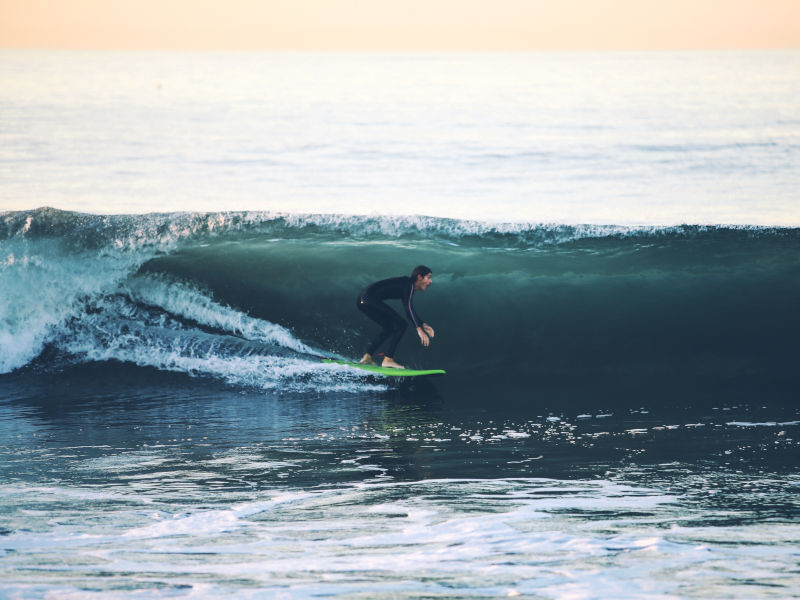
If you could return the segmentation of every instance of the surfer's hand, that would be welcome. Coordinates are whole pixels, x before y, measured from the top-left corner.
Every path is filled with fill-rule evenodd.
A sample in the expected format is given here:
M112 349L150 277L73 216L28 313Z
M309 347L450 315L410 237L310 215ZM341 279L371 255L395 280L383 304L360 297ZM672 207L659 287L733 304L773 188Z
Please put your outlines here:
M430 343L430 339L428 335L423 329L423 327L417 327L417 332L420 338L421 342L423 346L428 347Z
M427 334L430 338L434 338L435 334L434 330L430 325L423 323L422 327Z

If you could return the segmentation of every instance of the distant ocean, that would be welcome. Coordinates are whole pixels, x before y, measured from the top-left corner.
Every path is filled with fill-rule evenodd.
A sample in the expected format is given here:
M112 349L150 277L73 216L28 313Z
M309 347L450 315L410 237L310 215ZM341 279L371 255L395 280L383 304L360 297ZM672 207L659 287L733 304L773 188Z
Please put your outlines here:
M782 598L799 596L800 458L800 51L389 55L0 51L0 598L318 598ZM447 376L399 384L318 360L319 355L358 358L376 327L355 310L356 293L371 281L409 273L417 263L433 268L434 285L414 302L437 336L427 350L408 332L397 357L409 366L447 369Z

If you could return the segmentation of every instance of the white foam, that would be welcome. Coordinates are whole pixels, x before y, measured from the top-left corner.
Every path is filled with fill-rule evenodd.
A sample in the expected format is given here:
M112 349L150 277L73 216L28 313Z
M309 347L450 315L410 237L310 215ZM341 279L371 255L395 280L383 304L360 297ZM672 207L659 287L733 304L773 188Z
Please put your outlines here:
M242 504L234 507L216 510L209 510L192 513L180 513L165 517L157 512L152 515L155 521L151 524L131 529L123 533L124 537L145 538L158 538L189 535L193 536L225 533L247 526L245 519L262 512L272 509L281 504L294 502L311 497L312 493L290 492L277 495L269 500Z
M654 490L599 480L565 481L538 479L477 480L442 479L405 482L360 483L333 489L285 492L253 491L251 500L208 508L173 501L154 507L136 507L132 498L94 514L81 507L83 518L64 523L49 510L30 517L45 526L12 532L3 538L19 569L35 564L37 575L45 571L54 590L71 590L76 578L103 572L96 582L136 583L136 573L147 573L150 581L171 581L192 588L185 593L202 598L233 594L244 597L276 597L290 589L292 597L375 595L393 596L450 595L493 597L522 595L549 598L679 598L684 585L712 586L726 597L735 596L741 573L778 580L786 586L793 582L795 526L784 523L766 523L753 527L693 527L679 499ZM174 595L174 589L147 589L154 598ZM664 528L665 519L679 519L681 526ZM52 498L59 503L68 497L62 494ZM50 569L48 561L58 559L58 566ZM74 563L61 560L67 552ZM735 574L725 567L736 563Z
M96 309L84 313L64 327L59 339L59 347L77 358L87 361L116 361L194 375L210 376L234 384L265 389L330 391L383 390L385 386L366 384L366 372L339 368L333 364L323 364L316 360L290 354L282 356L273 346L264 347L223 335L208 333L182 323L164 314L151 314L118 296L103 298L94 305Z
M45 344L51 340L56 328L69 318L80 312L82 299L93 296L114 285L128 273L139 261L130 257L110 257L93 261L85 252L74 256L64 252L58 242L45 240L30 244L23 240L12 240L3 244L2 250L6 260L0 264L0 289L3 297L0 303L0 373L7 373L27 364L40 354ZM25 260L19 260L15 257L22 252Z
M212 376L234 384L256 387L264 389L277 389L298 391L311 388L318 391L350 391L358 389L384 389L384 386L368 386L363 383L363 375L338 368L334 365L319 364L305 359L274 356L226 356L218 354L213 347L204 347L191 339L166 341L151 337L143 341L135 336L123 335L100 346L94 339L86 341L78 338L67 341L65 346L69 351L90 361L103 361L114 360L194 375Z
M800 424L800 421L792 421L780 422L774 421L762 422L734 421L725 424L729 426L750 427L764 427L791 426Z
M10 233L0 248L0 289L2 293L0 304L0 373L7 373L24 366L37 356L67 320L81 314L86 300L111 292L157 252L171 251L179 240L211 228L214 217L153 215L138 217L99 217L42 209L33 213L6 213L3 220ZM33 225L48 232L48 236L34 235Z

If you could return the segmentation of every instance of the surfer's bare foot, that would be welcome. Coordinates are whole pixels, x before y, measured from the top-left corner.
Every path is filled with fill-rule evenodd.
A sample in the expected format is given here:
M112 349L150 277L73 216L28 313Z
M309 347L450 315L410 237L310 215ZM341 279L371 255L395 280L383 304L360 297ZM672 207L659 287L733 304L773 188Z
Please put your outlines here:
M359 362L360 364L371 365L376 365L376 364L372 357L369 353L366 353Z
M388 357L384 357L381 366L383 367L387 367L401 369L405 369L405 367L396 362L393 358Z

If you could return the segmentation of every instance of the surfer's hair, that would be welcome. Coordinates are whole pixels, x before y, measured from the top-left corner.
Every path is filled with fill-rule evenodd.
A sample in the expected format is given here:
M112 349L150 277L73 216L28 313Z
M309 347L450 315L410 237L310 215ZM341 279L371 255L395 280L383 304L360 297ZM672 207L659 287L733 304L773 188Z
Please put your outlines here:
M431 269L423 265L418 265L413 271L411 275L412 281L416 281L418 276L424 277L433 271Z

